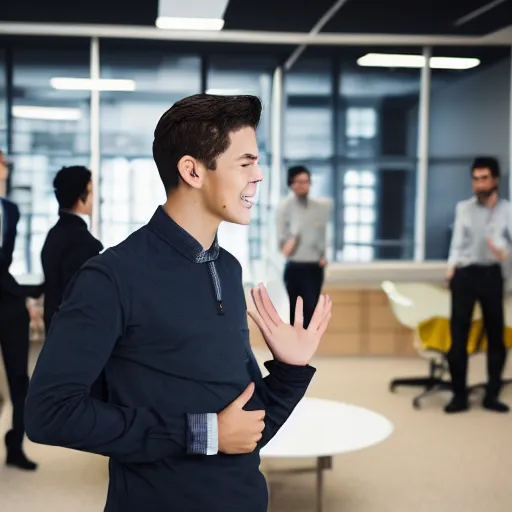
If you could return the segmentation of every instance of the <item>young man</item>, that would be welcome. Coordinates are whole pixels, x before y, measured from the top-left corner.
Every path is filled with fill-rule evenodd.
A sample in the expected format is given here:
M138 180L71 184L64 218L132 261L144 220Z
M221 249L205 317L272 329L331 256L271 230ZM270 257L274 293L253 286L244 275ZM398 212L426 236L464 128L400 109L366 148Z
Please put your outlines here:
M44 320L47 334L52 318L62 300L65 289L73 276L86 261L100 253L103 249L102 244L90 233L86 222L81 216L90 216L92 212L92 190L91 171L83 166L63 167L54 178L53 184L55 195L59 205L59 220L49 232L42 249L41 258L45 281Z
M291 195L285 198L279 206L277 211L278 243L282 252L287 259L284 275L284 280L289 297L290 305L290 323L293 324L297 297L302 297L304 304L304 327L308 326L320 295L324 280L324 270L326 263L326 229L331 207L329 203L309 197L311 178L309 170L303 166L298 166L288 169L288 185L292 191Z
M509 407L498 400L506 354L504 342L504 312L503 308L504 288L502 265L509 257L512 239L511 232L511 211L509 202L499 198L498 189L500 173L499 164L495 158L482 157L475 160L472 166L472 179L474 198L460 202L457 206L449 258L449 266L446 277L450 285L452 298L451 335L452 344L448 356L454 394L452 400L445 408L446 413L454 413L468 410L468 401L466 384L468 357L467 352L467 343L475 302L480 301L488 343L487 356L488 384L483 406L489 410L499 412L508 412Z
M315 370L308 364L326 328L331 313L330 299L322 296L309 329L283 324L262 286L252 292L258 313L252 314L275 358L266 364L270 374L263 379L251 350L240 264L217 244L216 232L222 221L248 225L257 184L261 179L255 130L261 114L261 103L256 97L196 95L177 102L162 116L155 131L153 154L168 197L164 206L158 208L149 223L118 246L89 261L75 276L55 317L32 380L26 407L28 436L36 442L67 447L110 456L110 481L105 511L140 512L221 512L234 511L265 512L268 499L265 481L259 470L259 451L278 431L305 393ZM89 386L104 369L109 391L109 404L89 397Z
M29 314L26 307L26 298L22 288L9 271L12 260L20 214L17 206L5 198L8 169L4 154L0 150L0 343L13 409L12 429L5 435L5 441L7 453L6 464L23 470L35 470L37 466L25 456L22 446L25 432L24 421L24 408L28 387L28 368L30 324Z

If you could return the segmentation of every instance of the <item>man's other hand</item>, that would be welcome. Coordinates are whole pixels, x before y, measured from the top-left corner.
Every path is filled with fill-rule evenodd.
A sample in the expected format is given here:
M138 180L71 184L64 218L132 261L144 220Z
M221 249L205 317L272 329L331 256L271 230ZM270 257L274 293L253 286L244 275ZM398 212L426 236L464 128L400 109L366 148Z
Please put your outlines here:
M264 421L265 411L261 410L255 411L246 411L242 408L250 401L255 389L254 383L251 383L241 395L220 413L218 415L219 452L227 454L242 454L254 451L265 427Z

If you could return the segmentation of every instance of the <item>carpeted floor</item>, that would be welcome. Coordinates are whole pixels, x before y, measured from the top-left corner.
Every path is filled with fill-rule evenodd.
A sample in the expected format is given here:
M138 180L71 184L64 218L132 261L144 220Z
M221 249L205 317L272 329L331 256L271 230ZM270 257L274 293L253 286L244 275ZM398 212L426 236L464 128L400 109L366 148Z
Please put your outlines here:
M509 512L512 508L512 415L499 415L483 411L477 401L469 413L457 416L446 416L442 411L447 395L427 399L421 412L411 408L412 390L400 390L395 395L388 392L389 379L396 376L422 375L426 369L426 363L418 359L358 358L328 358L315 361L318 371L308 395L354 403L382 413L394 423L395 431L389 439L379 445L361 451L335 457L333 470L326 473L326 512ZM41 466L35 474L27 474L0 466L0 512L100 512L103 508L107 479L106 462L103 458L61 449L39 446L27 442L27 451ZM273 475L272 480L272 510L276 512L313 512L315 508L313 474L297 475ZM471 382L485 377L485 360L479 356L471 360ZM9 410L6 406L0 421L0 432L7 430ZM298 465L297 461L279 461L272 464L280 469ZM504 391L503 398L512 404L512 385ZM0 458L4 458L3 445L0 449ZM301 465L312 464L305 460Z

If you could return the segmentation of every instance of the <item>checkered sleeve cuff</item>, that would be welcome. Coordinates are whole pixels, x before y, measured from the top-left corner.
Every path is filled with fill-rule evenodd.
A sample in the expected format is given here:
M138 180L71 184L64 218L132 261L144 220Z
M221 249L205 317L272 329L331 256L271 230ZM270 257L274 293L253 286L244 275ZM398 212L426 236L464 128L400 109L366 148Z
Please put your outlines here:
M206 413L204 414L191 414L187 415L188 422L187 437L187 454L210 455L214 455L218 453L218 426L217 415L213 413Z

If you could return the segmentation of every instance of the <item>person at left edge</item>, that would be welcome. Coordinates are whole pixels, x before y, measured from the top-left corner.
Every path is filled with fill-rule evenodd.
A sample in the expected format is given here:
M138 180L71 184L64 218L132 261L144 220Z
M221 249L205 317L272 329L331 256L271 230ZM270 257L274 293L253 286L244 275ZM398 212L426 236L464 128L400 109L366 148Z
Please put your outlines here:
M53 182L54 191L59 207L59 218L56 224L49 231L42 249L41 256L42 267L44 275L44 320L46 336L48 335L52 319L61 303L65 290L72 278L85 262L97 255L104 249L101 242L95 238L89 230L86 219L92 215L93 196L92 175L90 170L83 166L71 166L62 168L56 175ZM103 372L91 388L91 395L101 399L105 399L106 390Z
M0 306L0 343L13 410L12 429L5 435L5 441L7 453L6 460L7 465L26 470L35 470L38 466L27 458L22 448L25 430L24 421L24 409L29 380L28 373L28 365L30 338L30 320L26 305L26 295L21 287L9 270L12 262L18 223L20 216L19 210L16 204L4 198L8 173L7 163L4 154L0 151Z
M161 117L154 134L153 155L168 198L164 206L158 206L150 222L121 243L87 262L69 284L34 371L26 403L27 431L31 440L109 456L109 488L104 512L266 512L269 495L260 469L259 451L275 435L304 395L315 371L309 364L327 327L332 307L329 298L322 296L308 329L303 329L301 300L294 327L281 321L263 286L252 291L257 311L251 312L274 357L266 365L270 375L263 378L251 350L241 266L234 257L218 245L216 233L221 222L250 223L252 200L262 176L258 163L256 132L261 113L260 99L252 96L219 96L200 94L179 100ZM100 402L89 395L90 385L104 369L107 383L108 403Z

